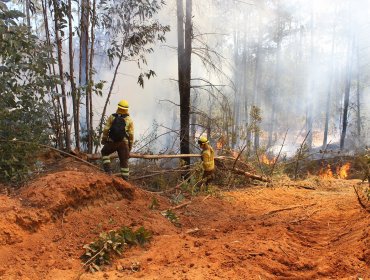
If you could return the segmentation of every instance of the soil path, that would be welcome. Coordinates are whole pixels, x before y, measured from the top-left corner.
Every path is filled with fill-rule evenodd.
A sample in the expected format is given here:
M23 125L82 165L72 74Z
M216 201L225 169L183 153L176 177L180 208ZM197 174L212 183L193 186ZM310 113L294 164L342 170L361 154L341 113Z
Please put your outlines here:
M221 197L209 196L195 196L187 206L174 210L182 226L176 227L159 213L171 207L167 198L157 196L160 209L151 211L148 207L154 195L100 173L86 177L86 172L66 171L49 175L36 181L15 197L0 196L0 279L83 279L296 279L370 279L370 214L360 207L353 186L359 182L339 180L303 182L289 186L289 182L273 188L256 187L235 191L222 192ZM142 225L155 233L152 242L144 248L131 248L103 271L92 274L83 272L79 257L83 251L82 246L94 240L100 232L116 228L123 225L137 227ZM308 185L314 189L303 189Z
M369 214L360 207L350 182L340 181L330 181L325 188L313 190L298 189L294 187L281 187L273 189L257 188L225 193L222 199L202 197L195 199L191 205L177 212L183 222L183 229L181 233L163 235L156 237L148 252L139 250L119 262L119 268L124 267L129 270L130 264L140 263L144 269L139 273L131 273L132 280L138 277L148 279L359 279L370 279L369 252L370 239L369 234ZM113 274L118 277L119 273Z

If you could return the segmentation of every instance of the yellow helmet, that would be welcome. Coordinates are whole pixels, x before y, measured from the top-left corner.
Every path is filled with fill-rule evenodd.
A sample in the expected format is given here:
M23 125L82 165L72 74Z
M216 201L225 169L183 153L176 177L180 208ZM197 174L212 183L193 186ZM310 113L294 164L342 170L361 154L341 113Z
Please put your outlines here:
M118 108L121 109L128 109L129 107L128 101L126 100L121 100L118 104Z
M204 144L209 143L208 139L204 136L201 136L198 141L198 144Z

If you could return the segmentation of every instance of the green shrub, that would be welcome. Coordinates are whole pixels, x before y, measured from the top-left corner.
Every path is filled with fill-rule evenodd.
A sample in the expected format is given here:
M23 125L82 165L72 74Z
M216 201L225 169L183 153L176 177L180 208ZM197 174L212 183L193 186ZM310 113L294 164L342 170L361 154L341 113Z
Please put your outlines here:
M47 45L35 36L29 33L29 29L18 20L24 16L20 11L9 9L5 4L0 2L0 127L0 182L19 184L33 172L38 150L36 145L10 141L14 139L37 143L47 143L51 117L49 112L53 106L45 100L51 93L53 86L59 81L48 72L48 65L55 62L49 57Z
M121 255L124 249L127 247L135 245L141 245L141 246L150 241L152 234L143 227L141 227L135 231L127 227L123 227L118 230L112 230L108 232L101 233L99 237L96 241L90 243L83 246L85 253L80 257L84 262L84 268L88 271L92 272L99 271L102 266L110 263L112 256L117 255Z

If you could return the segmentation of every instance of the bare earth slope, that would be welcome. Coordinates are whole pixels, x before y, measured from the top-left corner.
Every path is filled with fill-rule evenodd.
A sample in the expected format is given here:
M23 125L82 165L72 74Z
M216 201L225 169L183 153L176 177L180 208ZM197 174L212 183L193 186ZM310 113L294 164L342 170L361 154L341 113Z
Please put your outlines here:
M110 177L89 167L79 170L73 168L48 174L33 181L17 195L10 196L0 195L0 279L161 279L355 279L359 278L370 279L370 214L361 207L353 188L359 181L332 180L310 183L314 190L300 188L305 182L288 186L288 182L275 188L257 187L223 193L222 197L196 196L187 206L174 210L183 226L177 227L160 214L171 206L166 198L146 192L117 178ZM82 246L94 240L102 232L122 226L138 227L143 226L155 233L151 243L144 248L131 248L102 272L92 274L84 272L79 258L83 251ZM159 200L159 209L150 211L149 206L154 195Z

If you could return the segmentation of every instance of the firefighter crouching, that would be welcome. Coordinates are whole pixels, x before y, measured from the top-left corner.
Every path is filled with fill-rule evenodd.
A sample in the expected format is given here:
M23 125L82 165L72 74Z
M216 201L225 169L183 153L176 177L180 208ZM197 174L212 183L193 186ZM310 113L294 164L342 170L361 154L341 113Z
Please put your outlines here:
M120 163L120 174L124 180L128 180L129 176L129 168L128 164L129 154L132 148L132 145L134 141L134 127L132 119L129 115L128 110L129 106L127 100L121 100L118 104L117 110L115 114L110 115L106 122L104 129L101 143L104 145L101 151L104 171L110 174L111 172L111 163L109 155L116 151L117 151Z
M214 178L215 167L214 158L214 151L212 147L211 147L207 138L203 136L201 136L198 141L198 145L199 144L202 151L201 155L202 159L204 172L203 173L203 182L207 187L210 183Z

